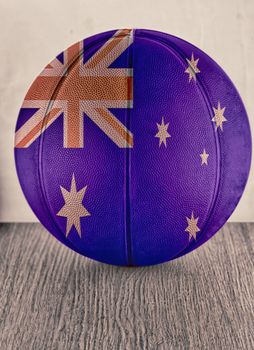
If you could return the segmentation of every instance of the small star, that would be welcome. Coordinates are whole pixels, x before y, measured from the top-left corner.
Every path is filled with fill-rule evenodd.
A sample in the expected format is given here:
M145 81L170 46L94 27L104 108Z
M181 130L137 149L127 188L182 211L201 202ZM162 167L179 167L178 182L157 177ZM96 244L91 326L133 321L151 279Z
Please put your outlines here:
M163 142L166 148L167 146L167 138L171 137L171 136L167 131L169 124L170 123L165 124L164 121L164 117L162 117L162 121L161 124L155 123L157 124L158 132L155 136L156 137L160 139L159 144L160 147Z
M60 185L61 190L65 203L61 210L56 215L67 218L66 233L66 237L67 237L73 225L76 229L77 232L81 238L80 218L91 215L83 205L82 203L87 187L87 186L83 187L81 190L77 191L76 186L75 178L73 173L71 184L70 192L61 186Z
M193 213L192 211L191 218L186 217L186 218L188 225L185 231L189 233L189 239L190 241L192 237L196 240L197 231L198 232L200 232L200 230L198 226L197 225L199 218L200 217L195 218Z
M219 101L217 109L214 107L213 106L214 116L212 119L212 121L216 123L216 131L219 126L222 131L223 131L223 122L226 122L227 120L223 115L226 108L226 107L221 108L220 103Z
M186 58L187 64L188 62L188 68L184 72L189 74L189 83L192 79L193 78L195 82L196 80L196 74L199 73L200 73L200 71L197 66L199 59L199 58L195 60L192 52L191 60L190 60Z
M204 149L202 154L200 154L201 159L202 161L201 165L208 165L208 160L209 154L207 154L205 149Z

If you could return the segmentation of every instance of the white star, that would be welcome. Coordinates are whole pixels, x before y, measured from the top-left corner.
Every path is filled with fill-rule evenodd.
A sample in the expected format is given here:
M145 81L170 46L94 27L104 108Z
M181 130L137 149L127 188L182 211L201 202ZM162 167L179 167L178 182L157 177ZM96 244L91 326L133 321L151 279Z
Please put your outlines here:
M186 218L188 225L185 231L189 233L189 239L190 241L192 237L196 240L197 231L198 232L200 232L200 230L198 226L197 225L199 218L200 217L195 218L193 213L192 211L191 218L186 217Z
M207 154L205 149L204 149L202 154L200 154L201 160L202 160L201 165L208 165L208 160L209 154Z
M217 109L214 107L213 106L214 116L212 119L212 121L216 123L216 130L217 130L219 126L220 128L223 132L223 122L226 122L227 120L223 115L226 108L226 107L221 108L220 103L219 101Z
M197 66L199 59L196 59L195 61L194 56L192 52L191 60L187 59L186 60L188 64L188 68L184 72L189 74L189 83L192 79L193 78L195 82L196 80L196 74L199 73L200 73L200 71Z
M83 205L82 203L87 187L87 186L83 187L81 190L77 191L76 186L75 178L73 173L71 184L71 187L70 191L67 190L61 186L60 186L62 194L64 198L65 204L57 214L58 216L67 217L66 233L66 237L67 237L73 225L81 238L81 234L80 219L82 217L89 216L91 215Z
M156 135L154 136L160 139L159 142L159 146L161 146L162 142L167 148L167 138L171 137L171 136L167 131L169 124L170 123L165 124L164 121L164 117L162 117L162 121L161 124L156 123L157 125L158 131Z

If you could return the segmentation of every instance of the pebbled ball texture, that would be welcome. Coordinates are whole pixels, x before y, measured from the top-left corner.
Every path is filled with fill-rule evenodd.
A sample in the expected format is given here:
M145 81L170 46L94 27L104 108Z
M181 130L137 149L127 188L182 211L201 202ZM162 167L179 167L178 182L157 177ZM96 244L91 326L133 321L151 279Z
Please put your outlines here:
M96 260L110 264L136 266L161 263L183 255L195 249L211 238L226 221L234 210L243 192L248 176L251 157L251 138L247 115L240 97L230 79L212 59L199 49L185 41L167 34L144 29L126 30L111 31L93 36L73 45L55 58L34 81L25 98L17 122L15 141L15 155L17 171L24 194L32 209L44 226L62 243L79 253Z

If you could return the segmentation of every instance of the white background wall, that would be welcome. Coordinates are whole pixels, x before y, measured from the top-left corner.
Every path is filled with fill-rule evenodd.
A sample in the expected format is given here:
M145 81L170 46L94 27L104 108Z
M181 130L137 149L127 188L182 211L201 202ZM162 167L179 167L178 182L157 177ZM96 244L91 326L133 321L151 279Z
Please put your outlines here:
M16 177L13 153L13 144L14 130L19 108L26 92L34 78L53 57L71 44L93 34L111 29L127 27L155 29L170 33L183 38L199 47L216 60L231 77L242 97L248 112L253 132L254 128L254 0L127 0L90 0L86 1L68 0L0 0L0 143L0 221L32 221L36 220L24 198ZM231 218L231 221L254 221L254 171L252 167L249 181L244 195L239 205Z

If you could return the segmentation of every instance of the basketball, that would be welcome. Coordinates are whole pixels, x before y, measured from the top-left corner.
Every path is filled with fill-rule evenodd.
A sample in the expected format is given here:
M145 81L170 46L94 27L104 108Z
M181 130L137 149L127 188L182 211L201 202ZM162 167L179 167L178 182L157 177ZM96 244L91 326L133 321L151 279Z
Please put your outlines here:
M193 45L177 37L156 31L141 29L120 29L98 34L80 41L59 54L42 71L32 84L25 97L19 113L15 135L15 158L18 177L25 196L34 213L49 232L65 245L78 253L101 262L123 266L145 266L161 263L183 256L205 243L225 224L240 200L248 178L251 159L251 137L247 114L239 94L228 76L208 55Z

